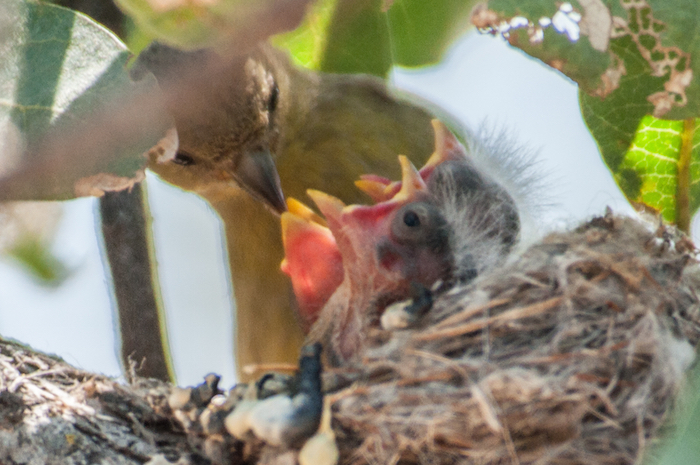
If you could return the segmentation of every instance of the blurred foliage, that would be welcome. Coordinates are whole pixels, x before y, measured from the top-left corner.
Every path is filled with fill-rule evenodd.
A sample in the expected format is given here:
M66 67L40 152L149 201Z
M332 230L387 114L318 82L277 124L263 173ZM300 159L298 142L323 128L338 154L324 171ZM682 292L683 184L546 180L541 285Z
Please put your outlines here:
M134 19L142 34L172 45L188 48L212 46L225 50L239 52L251 44L251 37L258 41L291 29L273 39L276 46L289 49L297 63L310 69L341 73L366 73L384 77L393 65L416 66L437 63L449 44L469 27L469 13L476 0L436 0L429 2L422 0L320 0L315 2L271 0L253 2L241 0L206 1L146 0L117 0L118 5ZM303 23L296 28L303 15Z
M32 1L9 0L0 6L3 35L0 41L0 54L3 58L0 75L0 131L4 139L2 174L7 176L0 181L0 199L63 199L75 197L79 182L86 178L103 173L123 179L134 177L147 164L143 154L161 138L168 121L164 112L153 108L150 127L136 126L128 138L122 137L115 126L140 114L140 109L116 106L115 102L137 101L141 95L151 95L156 87L152 76L133 83L124 67L130 55L125 46L111 33L85 16L64 8ZM100 134L93 132L100 127L111 127ZM104 124L100 124L99 117L105 117ZM90 181L83 188L89 190Z
M64 264L54 255L51 249L51 241L60 223L64 207L58 202L1 202L0 207L0 255L11 257L17 262L42 285L57 286L68 276L68 271Z
M700 369L696 366L689 375L687 384L683 388L683 394L677 404L674 418L667 425L668 438L660 443L660 447L652 452L644 463L648 465L686 465L700 463L700 423Z
M30 234L23 237L15 243L11 249L7 251L7 254L15 259L33 276L44 285L59 286L68 275L68 271L63 263L54 256L46 243L33 235Z
M191 49L207 47L228 48L236 52L240 52L275 33L294 29L302 19L310 0L216 0L115 0L121 9L127 13L146 34L164 43L186 49Z
M308 68L321 71L340 73L365 73L385 77L394 65L410 67L422 66L439 62L447 47L470 26L469 14L476 0L436 0L429 2L422 0L320 0L313 4L302 25L293 31L273 38L273 43L279 47L289 49L296 62Z

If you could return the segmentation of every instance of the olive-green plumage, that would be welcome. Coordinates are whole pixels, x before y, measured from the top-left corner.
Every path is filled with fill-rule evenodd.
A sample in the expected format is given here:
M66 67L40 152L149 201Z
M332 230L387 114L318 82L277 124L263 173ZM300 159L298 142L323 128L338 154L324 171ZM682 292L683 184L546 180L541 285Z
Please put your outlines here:
M405 154L419 167L433 151L433 134L429 114L421 108L391 96L383 81L369 76L320 74L293 67L284 53L263 45L251 54L226 60L207 52L176 52L165 58L148 59L148 48L141 58L166 88L167 103L174 117L179 136L180 152L173 161L158 163L153 160L150 167L168 182L199 193L211 203L224 221L236 303L236 356L238 368L250 363L295 362L304 337L294 316L294 299L289 280L279 269L283 254L278 217L231 181L247 184L246 177L234 173L243 156L268 151L273 155L284 195L306 200L306 189L313 188L333 195L348 203L362 203L368 200L353 184L360 174L371 173L397 179L401 175L396 155ZM192 82L174 94L167 89L167 81L180 82L184 79Z

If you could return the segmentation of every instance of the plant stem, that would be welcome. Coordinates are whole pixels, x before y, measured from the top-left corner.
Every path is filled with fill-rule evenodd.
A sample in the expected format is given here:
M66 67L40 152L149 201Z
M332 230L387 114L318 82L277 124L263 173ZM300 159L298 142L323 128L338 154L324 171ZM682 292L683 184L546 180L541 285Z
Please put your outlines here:
M693 140L696 124L695 119L692 118L684 120L683 131L681 135L681 146L678 164L678 177L676 199L676 224L679 229L688 234L690 229L690 222L691 218L690 211L690 185L691 181L690 170L691 159Z

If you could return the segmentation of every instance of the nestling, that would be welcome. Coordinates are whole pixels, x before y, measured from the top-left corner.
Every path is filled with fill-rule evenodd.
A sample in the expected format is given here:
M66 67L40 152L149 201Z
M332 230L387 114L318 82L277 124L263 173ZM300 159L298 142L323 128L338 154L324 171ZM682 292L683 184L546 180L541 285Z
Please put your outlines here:
M365 176L356 184L378 203L370 206L346 205L337 198L315 191L308 192L327 221L327 230L311 215L295 205L282 218L286 257L283 268L290 276L300 301L314 303L312 308L301 308L311 325L307 341L322 341L330 362L339 365L354 359L362 349L367 329L378 324L379 317L389 304L409 297L411 285L416 283L428 287L437 281L469 281L501 264L518 239L521 223L515 198L488 171L481 168L478 158L483 148L472 141L466 150L445 126L436 120L433 124L435 131L435 152L419 172L405 157L399 157L403 179L397 183L375 175ZM298 253L298 243L321 242L325 245L311 256ZM316 261L333 264L333 270L314 274ZM341 256L340 263L332 257ZM329 230L334 241L328 239Z

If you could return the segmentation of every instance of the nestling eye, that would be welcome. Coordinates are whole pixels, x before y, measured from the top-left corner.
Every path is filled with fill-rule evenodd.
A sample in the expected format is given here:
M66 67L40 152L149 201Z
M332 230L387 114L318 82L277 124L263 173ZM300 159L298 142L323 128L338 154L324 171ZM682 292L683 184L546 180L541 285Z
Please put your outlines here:
M195 164L194 159L191 155L186 152L182 151L178 151L172 161L177 164L184 166L189 166Z
M444 220L436 207L428 202L417 201L407 204L400 209L392 221L391 230L391 235L394 240L402 244L412 244L415 246L427 246L435 239L443 235L442 227L444 224Z
M413 211L409 211L405 213L403 217L403 221L406 226L412 227L416 227L421 225L421 222L419 216Z

